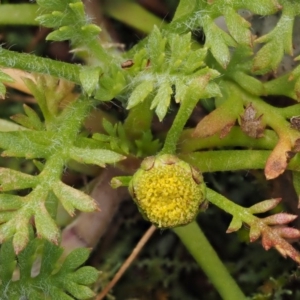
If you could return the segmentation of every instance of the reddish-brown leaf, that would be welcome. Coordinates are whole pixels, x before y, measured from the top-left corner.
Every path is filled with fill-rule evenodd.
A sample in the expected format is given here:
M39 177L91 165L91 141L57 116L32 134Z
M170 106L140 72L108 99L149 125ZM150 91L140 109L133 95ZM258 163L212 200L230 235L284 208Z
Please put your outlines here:
M288 137L284 138L281 137L278 142L268 159L265 168L265 175L268 180L273 179L277 177L284 172L286 168L288 163L287 160L286 152L291 151L291 147L292 147L291 143Z
M216 109L202 119L197 125L192 135L194 137L207 137L215 134L221 132L222 139L227 135L234 124L239 114L242 112L243 108L242 103L229 98L221 105Z
M265 250L269 250L272 246L273 247L284 257L288 256L298 263L300 263L300 254L296 249L280 236L276 230L275 231L270 228L266 228L266 230L263 230L262 235L262 244Z
M273 231L280 235L282 238L289 239L296 239L300 238L300 231L297 229L289 227L277 227L279 228L274 228Z
M286 213L277 213L279 214L272 215L261 220L266 224L269 225L282 225L287 224L296 219L297 217L297 215L294 215Z

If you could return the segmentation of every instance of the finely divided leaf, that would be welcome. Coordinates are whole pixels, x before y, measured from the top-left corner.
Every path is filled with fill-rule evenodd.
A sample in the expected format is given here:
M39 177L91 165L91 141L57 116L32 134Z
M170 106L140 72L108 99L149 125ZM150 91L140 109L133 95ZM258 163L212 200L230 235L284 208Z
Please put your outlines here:
M118 162L126 158L124 156L112 151L103 149L83 149L75 147L70 148L70 158L71 158L80 163L95 164L103 167L107 163L111 164L114 163Z
M90 212L94 211L98 209L98 207L96 203L93 199L93 198L86 194L67 185L61 182L57 182L53 187L53 191L56 196L60 201L68 213L72 216L74 215L75 209L86 212Z
M152 92L154 88L154 84L153 80L145 80L136 87L133 91L128 101L127 109L129 109L144 101L147 96Z

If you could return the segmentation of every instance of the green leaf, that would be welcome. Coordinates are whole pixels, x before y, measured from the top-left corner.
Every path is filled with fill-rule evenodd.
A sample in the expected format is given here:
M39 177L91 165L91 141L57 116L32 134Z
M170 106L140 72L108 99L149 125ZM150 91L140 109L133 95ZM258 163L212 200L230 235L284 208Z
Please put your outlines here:
M24 201L22 197L16 195L6 194L2 193L1 195L0 193L0 211L11 210L16 210L22 207Z
M250 235L250 241L253 242L257 240L261 235L261 230L258 223L257 225L253 224L255 225L251 225L250 230L249 237Z
M115 137L117 136L116 133L116 126L114 126L111 122L110 123L107 119L103 118L102 124L105 131L111 136Z
M101 32L101 28L98 26L94 24L89 24L85 25L80 28L82 32L87 34L91 36L93 36L97 35Z
M137 140L135 140L135 143L137 147L137 156L140 157L144 157L152 155L154 153L158 153L158 152L162 145L160 141L158 139L154 140L153 141L153 136L151 130L148 130L144 132L141 138Z
M0 228L0 243L2 243L7 240L11 238L15 233L16 231L15 223L15 219L11 219L6 222L6 223L1 225Z
M37 113L31 108L25 104L24 103L23 108L26 114L31 122L32 125L35 130L44 130L44 126Z
M66 281L64 286L66 290L67 291L76 299L89 299L96 295L95 294L91 289L85 286L79 285L75 283L68 281Z
M70 300L73 300L74 298L66 294L65 293L64 291L60 290L59 290L54 286L52 287L50 287L49 292L50 296L51 294L52 299Z
M77 1L79 2L71 3L69 5L70 9L72 10L75 16L78 20L84 19L85 17L84 6L82 2L81 1Z
M133 91L128 101L127 109L129 109L144 101L147 96L151 93L154 88L154 84L153 80L145 80L136 87Z
M4 168L0 168L0 175L1 191L6 191L23 189L35 187L38 183L38 179L36 176L32 176L21 172L10 169Z
M127 154L129 154L129 150L132 146L126 135L125 130L121 122L118 123L113 125L108 121L104 118L102 123L105 130L109 135L110 136L97 133L93 135L93 139L99 140L100 141L109 143L110 145L111 150L122 153Z
M157 27L155 25L148 39L148 52L150 56L150 60L151 66L154 70L158 70L162 69L163 62L165 58L165 52L166 40L161 34L161 33Z
M52 218L51 217L44 204L45 203L40 203L35 209L35 224L37 232L38 237L47 239L48 240L55 244L58 244L58 241L60 237L60 232L56 224Z
M178 79L175 84L176 88L175 95L175 99L176 103L180 103L185 97L186 93L188 89L188 87L187 83L184 82L179 79Z
M253 1L246 1L242 2L239 0L234 0L236 8L245 9L252 11L254 14L263 15L261 16L273 14L282 9L282 7L278 1L276 0Z
M42 277L46 275L51 274L56 267L55 263L57 262L63 253L64 249L46 240L44 240L44 246L40 271L40 273Z
M175 14L173 18L173 21L182 17L185 15L189 14L194 11L197 7L197 0L184 0L180 1L177 7Z
M231 35L236 41L238 43L242 45L251 46L252 46L252 37L251 33L249 29L252 25L248 22L237 13L236 13L234 9L226 8L228 9L224 10L224 14L227 26Z
M194 51L191 51L187 57L184 62L182 71L186 74L191 74L197 70L199 68L204 66L205 65L204 60L207 54L207 50L206 48L202 48Z
M238 217L234 216L232 219L230 224L226 232L227 233L231 233L237 231L241 228L243 224L242 220Z
M264 45L258 52L254 58L253 63L252 71L256 73L254 74L264 74L272 70L275 71L281 60L284 54L284 50L282 47L282 45L278 44L277 39L276 41L274 40Z
M70 274L70 276L74 282L86 285L89 285L96 281L98 279L99 273L95 268L89 266L85 266L77 270L72 274Z
M70 39L74 36L74 29L72 26L68 25L67 26L63 26L56 30L51 32L46 38L46 40L58 41L62 41Z
M41 136L40 132L31 131L27 131L5 132L0 132L0 148L7 149L2 154L2 156L26 157L29 158L43 158L48 157L48 155L55 149L51 149L52 139L55 136L53 132L44 132Z
M92 94L98 86L99 79L100 75L101 68L97 67L85 67L80 70L79 76L82 87L89 97L90 96L93 95Z
M248 207L248 211L252 214L263 213L268 211L274 208L278 205L281 200L281 198L276 198L278 199L273 199L262 201L258 203L257 203L249 208Z
M43 27L55 28L68 25L72 19L69 15L59 11L54 11L50 14L45 14L38 17L35 20L41 24L39 25L45 26Z
M0 98L4 98L6 92L6 88L4 84L2 83L7 82L12 82L16 81L4 72L1 69L0 71Z
M115 152L109 150L101 149L81 149L76 147L72 147L70 150L70 158L74 159L76 161L81 163L94 164L104 167L106 163L110 164L115 163L121 160L125 159L125 157Z
M168 82L165 82L161 84L161 85L158 89L158 91L155 97L152 102L150 109L152 109L156 107L156 110L155 111L160 121L162 121L166 114L168 110L170 103L170 99L173 92L173 91Z
M286 3L284 6L282 14L279 20L274 29L265 35L262 36L255 41L257 43L266 43L258 53L254 59L253 70L258 74L262 74L267 72L271 70L275 71L281 61L285 52L290 55L294 54L293 53L293 43L292 39L294 22L295 16L300 13L300 7L298 7L298 12L296 6ZM279 35L281 38L277 39Z
M13 237L13 247L16 254L18 254L25 248L28 243L29 239L30 225L28 225L29 220L28 219L27 217L23 216L21 215L23 214L18 214L18 218L16 224L16 232Z
M19 124L29 129L34 129L32 130L36 129L35 126L30 119L26 116L22 114L18 114L11 116L10 119Z
M46 9L52 10L54 9L59 11L63 11L68 7L69 1L67 0L50 0L52 1L46 0L38 0L36 1L39 6Z
M99 81L99 88L95 93L95 98L102 101L106 101L110 100L115 97L120 96L121 93L126 86L127 84L127 80L126 82L124 71L119 67L121 66L111 65L108 69L104 74L101 74Z
M168 43L170 44L171 52L171 56L169 59L168 63L170 67L170 72L178 70L178 68L182 65L180 64L185 64L185 62L187 54L189 54L191 45L191 33L188 33L184 35L173 34L169 36Z
M75 249L75 256L72 251L66 258L67 263L58 262L64 250L46 241L36 239L32 239L24 250L19 255L15 256L12 246L11 240L2 245L0 251L0 274L1 278L0 289L0 294L5 295L6 299L18 300L21 299L57 299L61 300L84 299L93 297L94 293L86 286L95 282L98 276L98 271L90 267L79 267L88 259L89 251L85 249ZM35 267L36 254L38 251L42 257L40 272L33 277L31 273ZM17 268L20 274L18 279L12 277Z
M74 250L67 256L67 257L63 263L62 268L64 272L68 272L73 271L80 267L88 258L90 254L90 250L86 248L78 248Z
M204 27L205 35L206 33L206 38L205 47L210 48L211 52L215 58L223 68L226 68L230 60L230 53L228 47L229 46L236 46L236 44L234 40L226 33L222 30L212 21L211 21Z
M99 209L98 208L97 203L95 202L93 198L84 193L69 186L61 182L56 182L58 183L53 186L53 191L56 196L61 202L66 211L72 216L74 215L75 209L86 212L92 212Z
M0 254L0 277L3 285L6 286L6 282L7 284L11 279L17 262L16 260L14 251L12 243L12 239L9 240L1 245Z
M41 82L41 81L43 77L40 77L41 80L37 82L39 82L39 84L35 83L34 81L29 78L23 78L23 80L27 88L30 90L37 101L45 119L45 121L49 120L51 117L51 115L48 107L47 104L45 92L45 88L43 82Z
M0 71L0 82L13 82L15 81L12 77L8 75L4 72L1 70Z
M8 221L17 217L17 211L11 212L13 211L6 211L2 212L1 210L0 215L0 224L2 224L8 222Z

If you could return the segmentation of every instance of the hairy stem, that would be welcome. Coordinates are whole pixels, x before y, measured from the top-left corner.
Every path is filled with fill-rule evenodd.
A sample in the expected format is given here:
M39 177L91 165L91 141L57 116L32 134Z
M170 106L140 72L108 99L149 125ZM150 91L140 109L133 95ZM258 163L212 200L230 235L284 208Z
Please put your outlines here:
M273 149L278 141L277 136L275 132L271 130L265 130L263 137L258 139L252 138L247 135L242 131L240 127L235 126L231 129L229 134L225 137L221 139L218 134L211 136L203 138L193 137L192 135L195 129L188 129L184 130L180 138L178 145L180 152L185 153L192 152L196 150L205 149L209 149L215 147L241 147L259 149Z
M266 161L271 153L271 151L263 150L221 150L217 151L205 151L197 152L186 154L180 154L179 157L185 161L189 162L192 165L200 169L203 173L207 172L228 171L232 171L252 169L264 169ZM300 156L296 155L289 163L287 169L295 171L300 171Z
M80 67L77 65L65 63L57 61L50 59L39 57L30 54L20 53L10 51L0 47L0 66L11 68L20 69L27 71L51 75L59 78L63 78L79 84L80 82L79 75Z
M182 131L193 110L199 99L198 95L196 94L191 94L189 98L184 98L180 105L180 107L173 122L172 126L169 131L166 138L163 149L161 150L160 154L174 154L176 151L176 146Z
M154 25L156 25L160 27L166 25L164 21L148 11L140 5L132 1L114 0L105 1L104 9L106 14L113 18L141 31L141 32L150 33Z
M179 237L190 253L194 258L206 274L213 284L221 296L225 300L229 300L238 299L240 300L245 299L245 296L235 281L231 276L226 268L219 258L217 254L210 244L202 231L196 222L194 222L182 227L178 227L173 230Z

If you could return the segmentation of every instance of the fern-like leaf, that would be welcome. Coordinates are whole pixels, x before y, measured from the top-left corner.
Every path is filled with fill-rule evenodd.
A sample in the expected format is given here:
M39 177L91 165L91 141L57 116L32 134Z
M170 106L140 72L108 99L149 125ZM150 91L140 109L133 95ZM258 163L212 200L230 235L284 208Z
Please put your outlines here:
M0 253L0 279L1 277L0 291L1 297L7 299L88 299L94 296L93 291L87 286L96 281L98 274L97 270L91 267L80 267L87 259L89 255L89 250L81 248L75 250L69 254L63 263L59 262L63 249L46 241L35 239L31 239L27 246L21 253L16 256L14 254L12 240L6 242L1 246ZM42 254L40 270L37 269L36 254ZM19 275L17 280L16 274ZM33 272L38 274L31 274Z
M207 68L204 61L207 52L205 48L192 51L191 34L182 35L161 33L156 26L150 35L145 49L140 50L136 52L133 59L134 65L126 70L128 76L131 78L128 90L131 94L129 98L127 108L129 109L144 101L149 95L153 98L151 108L154 109L161 122L164 118L170 105L171 97L173 94L177 102L181 102L184 97L193 88L197 94L199 89L203 92L202 97L213 97L219 94L219 90L212 81L219 73L215 70ZM204 86L200 85L203 78L207 79ZM199 80L198 86L194 83Z
M57 244L60 237L60 232L53 219L52 213L47 204L49 195L54 195L53 202L60 201L70 214L74 215L75 209L87 212L97 210L97 206L92 197L62 183L60 177L67 162L72 159L82 163L103 166L107 163L116 163L125 157L110 150L90 148L89 145L95 140L86 138L89 142L80 146L78 136L79 130L91 106L87 99L76 99L63 109L54 109L54 103L58 104L62 98L59 96L53 100L53 87L56 81L49 80L50 87L46 85L46 80L38 80L37 85L27 79L28 87L32 89L43 112L46 116L44 125L32 110L25 107L26 115L23 119L18 116L17 120L35 130L0 132L0 148L4 149L2 156L12 156L47 160L43 165L39 165L40 173L34 176L17 171L3 168L0 171L0 191L15 191L23 189L30 189L27 195L23 196L0 194L0 201L2 205L0 211L0 241L2 242L13 236L14 251L19 254L26 245L29 239L29 233L33 218L37 235Z

